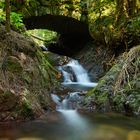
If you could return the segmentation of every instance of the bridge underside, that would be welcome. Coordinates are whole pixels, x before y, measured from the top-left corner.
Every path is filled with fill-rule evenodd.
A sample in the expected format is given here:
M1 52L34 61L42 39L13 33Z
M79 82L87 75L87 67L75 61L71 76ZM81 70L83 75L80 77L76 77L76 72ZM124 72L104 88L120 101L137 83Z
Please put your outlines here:
M32 16L27 18L23 18L23 21L25 25L28 30L35 29L48 29L54 31L55 31L60 34L60 36L56 44L51 44L48 46L48 50L55 53L71 57L81 50L91 38L90 33L89 35L88 25L71 17L68 17L60 15L54 15L46 14L48 15L38 16Z

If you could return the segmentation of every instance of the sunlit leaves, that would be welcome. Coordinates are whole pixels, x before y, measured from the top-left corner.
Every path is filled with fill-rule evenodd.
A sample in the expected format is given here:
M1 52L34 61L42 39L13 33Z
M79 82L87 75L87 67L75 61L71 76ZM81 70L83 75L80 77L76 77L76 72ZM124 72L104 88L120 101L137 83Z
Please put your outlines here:
M22 15L23 14L14 13L16 12L11 12L10 19L11 17L11 23L17 27L15 28L21 28L19 27L23 26Z
M110 0L101 0L95 1L97 0L92 0L92 4L91 2L89 6L89 13L90 13L89 17L90 15L93 20L95 16L95 19L102 16L107 16L111 14L115 11L115 5L114 1Z
M41 39L45 40L46 44L47 43L53 42L53 39L56 38L57 33L55 32L50 31L46 29L39 29L41 30L34 29L36 30L31 30L27 31L27 34L37 36L35 37L43 38ZM43 41L42 41L38 39L33 38L36 43L40 45L43 44Z

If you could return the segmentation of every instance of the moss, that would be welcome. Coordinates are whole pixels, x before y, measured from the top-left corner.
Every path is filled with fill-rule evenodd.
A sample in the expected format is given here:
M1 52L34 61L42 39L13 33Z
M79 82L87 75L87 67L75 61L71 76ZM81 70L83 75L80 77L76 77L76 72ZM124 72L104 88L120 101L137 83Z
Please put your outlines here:
M34 118L34 115L32 107L32 101L31 103L29 96L28 98L28 94L30 94L30 92L26 89L25 89L22 94L22 98L20 100L20 105L17 106L15 111L18 115L19 116L23 118L27 118L30 119Z
M1 106L0 107L0 111L2 111L13 110L13 109L16 105L18 101L18 96L17 96L11 92L10 91L6 91L2 94L0 94L0 102Z
M133 113L135 112L139 112L140 114L140 56L139 58L140 52L140 45L133 48L127 53L125 53L121 56L119 58L117 62L103 78L99 80L98 86L94 89L90 91L89 90L88 97L92 97L91 98L89 102L95 102L100 106L103 108L105 103L109 100L111 103L112 108L115 108L115 110L121 112L125 110L127 114L127 110L129 112L133 111Z
M102 93L101 93L98 98L98 101L101 105L101 103L105 103L108 99L108 93L106 92Z
M25 118L32 119L34 118L34 114L32 109L29 103L25 101L25 103L24 101L20 107L19 105L16 109L16 112L18 115L19 116L25 119Z
M8 71L13 72L22 73L23 69L21 64L19 60L15 57L13 56L9 56L4 63L5 63L5 66Z
M116 110L122 112L120 111L124 110L123 104L126 102L126 98L125 95L120 94L116 94L118 95L114 96L113 101L115 105L115 108Z
M27 84L30 84L32 81L32 74L26 71L27 72L23 72L22 77Z
M4 27L1 27L0 30L0 66L1 70L0 81L1 85L0 86L0 112L5 116L1 115L0 116L0 121L11 120L12 117L14 121L15 120L22 120L31 119L36 117L36 118L43 114L44 113L41 105L43 104L43 109L46 105L46 109L48 106L48 99L47 101L48 95L47 97L49 85L51 85L48 78L47 80L47 78L50 73L51 76L52 67L47 62L46 58L43 56L39 59L36 53L37 49L35 44L31 39L27 38L22 35L12 31L7 36L7 34ZM39 101L38 95L43 96L41 97L47 100L42 100L42 104ZM6 112L10 112L7 116Z

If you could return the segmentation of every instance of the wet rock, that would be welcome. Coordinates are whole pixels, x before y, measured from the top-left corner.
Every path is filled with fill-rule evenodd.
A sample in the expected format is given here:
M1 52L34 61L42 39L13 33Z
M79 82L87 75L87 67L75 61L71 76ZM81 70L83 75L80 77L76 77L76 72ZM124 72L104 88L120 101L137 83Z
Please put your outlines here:
M75 57L75 58L79 60L79 61L84 67L88 72L89 76L91 80L91 81L95 82L99 80L102 76L104 76L106 72L110 69L113 64L113 58L114 52L110 49L106 47L99 45L94 44L94 42L89 42L82 51L79 52Z
M8 35L6 32L4 27L0 25L0 69L0 73L1 71L0 78L0 121L8 121L27 120L34 119L44 114L44 111L49 109L49 98L48 94L49 86L49 82L42 76L48 77L48 72L44 67L44 69L39 68L42 66L39 58L39 54L36 51L36 46L34 42L28 38L24 36L13 31L11 31Z

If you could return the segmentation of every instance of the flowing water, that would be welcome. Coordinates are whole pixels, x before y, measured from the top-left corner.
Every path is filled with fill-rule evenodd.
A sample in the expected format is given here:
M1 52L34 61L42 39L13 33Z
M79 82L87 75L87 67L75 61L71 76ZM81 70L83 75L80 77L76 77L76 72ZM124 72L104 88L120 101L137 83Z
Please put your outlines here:
M72 88L79 91L69 93L63 98L51 93L52 100L56 103L56 112L52 112L48 113L40 119L33 121L21 123L14 123L0 124L0 140L140 140L140 118L135 118L125 117L120 115L111 113L109 114L104 114L86 113L87 112L81 113L77 112L78 106L77 102L82 100L81 91L78 90L88 90L94 87L98 84L91 82L86 70L77 62L79 61L72 60L66 65L59 68L63 74L64 80L62 85ZM68 72L66 69L70 67L72 73Z
M108 115L100 114L93 114L89 113L79 114L75 113L74 111L70 112L65 111L63 114L58 112L51 113L46 115L44 118L39 120L22 123L20 123L0 124L0 140L140 140L140 120L137 118L131 118L122 116L115 114L106 114Z
M74 89L87 90L91 89L96 86L97 86L97 83L93 82L91 82L87 72L79 63L77 60L71 60L68 64L63 66L59 67L59 71L60 69L63 75L64 81L62 84L63 85L70 88ZM65 70L69 69L67 68L71 68L71 70L73 73L71 74ZM74 78L75 76L75 82L74 80L73 76Z
M77 82L89 83L90 81L90 79L88 75L86 70L81 66L77 60L71 60L68 64L63 67L67 67L70 66L74 72L76 76Z
M97 83L91 82L87 72L79 63L77 60L73 60L73 58L68 64L61 66L58 69L62 72L63 76L63 80L62 85L77 90L87 90L96 86L97 86ZM57 104L56 109L56 110L62 112L65 116L64 112L66 111L68 114L68 111L70 116L70 113L76 114L76 111L72 112L72 108L74 110L78 109L78 102L83 99L82 98L80 95L80 92L79 92L75 91L77 92L72 92L67 94L63 100L58 97L58 95L56 95L52 94L52 100Z

